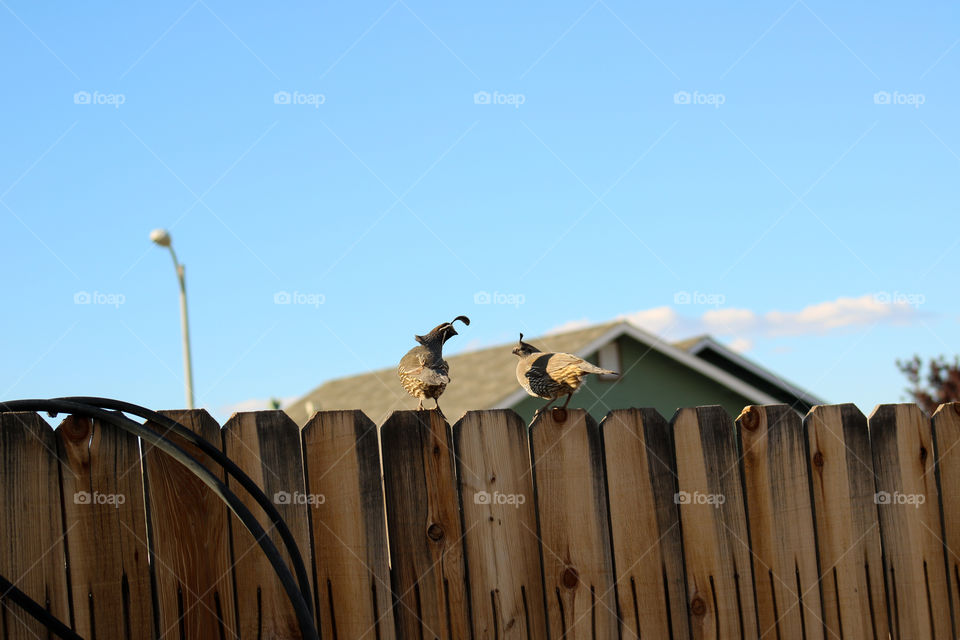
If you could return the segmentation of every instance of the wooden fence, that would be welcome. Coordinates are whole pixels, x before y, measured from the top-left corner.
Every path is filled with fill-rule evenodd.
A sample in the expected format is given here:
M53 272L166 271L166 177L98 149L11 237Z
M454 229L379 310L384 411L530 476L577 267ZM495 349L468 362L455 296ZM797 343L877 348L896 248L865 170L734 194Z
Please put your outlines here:
M598 426L584 411L546 414L528 427L511 411L469 412L451 429L436 412L397 412L379 428L359 411L320 412L301 430L280 411L237 414L221 429L205 411L167 413L220 447L273 498L297 540L310 571L319 628L324 639L759 638L956 638L960 586L960 404L943 405L930 420L913 404L880 405L868 419L850 404L815 407L803 420L785 405L749 406L735 421L719 407L681 408L669 422L651 409L614 410ZM299 634L292 607L259 547L209 489L167 456L144 445L108 424L68 416L55 431L35 413L0 413L0 573L86 638L293 638ZM48 638L46 630L8 600L0 605L1 638ZM252 499L244 502L268 525ZM177 442L204 462L199 449Z

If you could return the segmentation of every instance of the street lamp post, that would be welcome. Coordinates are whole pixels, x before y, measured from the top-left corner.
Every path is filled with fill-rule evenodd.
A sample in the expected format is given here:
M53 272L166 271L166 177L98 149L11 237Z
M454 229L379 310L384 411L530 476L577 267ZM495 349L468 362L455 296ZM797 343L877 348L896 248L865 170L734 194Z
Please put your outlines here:
M180 296L181 323L183 343L186 401L188 409L194 409L194 401L191 356L185 280L185 266L177 260L172 244L169 232L163 229L155 229L150 234L150 239L159 246L168 248L172 257L179 282Z

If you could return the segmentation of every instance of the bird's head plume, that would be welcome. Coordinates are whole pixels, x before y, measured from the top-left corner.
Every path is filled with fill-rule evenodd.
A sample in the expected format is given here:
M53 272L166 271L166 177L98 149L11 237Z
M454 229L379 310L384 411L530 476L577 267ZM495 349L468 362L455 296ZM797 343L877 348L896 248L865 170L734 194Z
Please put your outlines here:
M425 335L416 335L415 340L419 343L425 346L441 346L450 338L458 334L453 325L458 320L469 326L470 322L468 317L460 315L456 317L453 321L444 323L437 326Z
M532 345L523 341L523 335L521 332L518 346L513 349L512 353L520 357L524 357L536 353L537 353L541 350Z

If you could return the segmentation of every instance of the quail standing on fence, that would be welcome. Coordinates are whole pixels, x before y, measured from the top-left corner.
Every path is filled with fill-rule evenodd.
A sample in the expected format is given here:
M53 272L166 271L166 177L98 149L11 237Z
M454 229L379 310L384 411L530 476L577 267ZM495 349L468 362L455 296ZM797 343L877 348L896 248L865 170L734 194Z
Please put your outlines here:
M574 355L565 353L545 353L530 344L523 342L523 336L521 332L519 344L512 352L520 358L516 371L516 375L519 383L530 396L548 399L548 403L536 411L536 416L548 408L555 400L565 395L567 396L562 408L566 408L572 396L580 387L587 374L619 375L619 373L598 367Z
M412 396L419 399L418 410L422 410L425 397L435 399L437 411L443 414L439 407L438 399L450 381L448 364L442 357L442 345L450 338L458 334L452 322L461 321L468 326L471 321L465 316L457 316L453 321L439 325L425 335L416 335L415 340L420 344L412 349L401 359L398 368L398 374L405 390Z

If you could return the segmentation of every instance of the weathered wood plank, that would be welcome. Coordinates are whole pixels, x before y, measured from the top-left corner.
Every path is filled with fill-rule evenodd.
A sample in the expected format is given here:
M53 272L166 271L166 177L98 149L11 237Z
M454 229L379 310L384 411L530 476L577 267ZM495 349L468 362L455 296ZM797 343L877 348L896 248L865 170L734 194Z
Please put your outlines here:
M947 578L951 586L951 597L955 616L960 616L960 401L941 405L931 418L936 452L936 464L939 475L942 516L947 565Z
M260 411L253 413L239 413L232 416L221 431L225 452L273 501L296 541L304 561L309 566L310 557L309 530L307 512L309 496L304 489L299 428L283 411ZM272 566L258 544L237 518L231 514L231 529L238 618L241 637L302 638L296 615L288 597ZM253 498L233 478L228 478L228 485L255 516L294 572L281 537Z
M622 638L689 638L690 634L687 608L679 511L674 499L677 492L676 464L672 436L668 423L654 408L611 411L599 425L603 438L619 612L623 628Z
M65 522L70 532L67 538L76 631L85 638L147 638L155 635L149 564L149 553L138 438L109 424L82 417L69 416L58 426L56 433L62 470Z
M760 635L784 639L823 639L824 623L819 584L818 562L805 440L800 416L788 405L747 406L737 420L742 449L742 461L747 502Z
M866 419L854 404L815 406L803 420L808 445L810 473L820 562L821 587L824 618L829 638L862 638L875 640L888 638L889 630L877 514L872 454Z
M677 497L680 508L691 630L695 639L732 638L750 638L758 636L752 567L734 424L721 406L680 409L672 419L675 441L679 491Z
M421 638L464 639L470 637L469 606L465 580L463 544L450 431L447 424L436 410L426 411L399 411L392 414L381 429L384 481L391 559L397 633L401 638Z
M458 483L462 506L464 535L472 610L473 639L547 638L542 575L537 532L537 518L530 464L527 428L517 414L510 410L470 411L453 427Z
M61 494L58 472L57 447L53 429L34 412L0 413L0 535L0 574L69 627L72 623L65 566L65 531L61 515ZM7 640L32 640L49 637L46 628L14 604L0 597L0 630Z
M600 432L592 418L583 409L542 413L531 426L531 451L540 527L541 548L550 637L571 640L583 638L618 638L618 616L609 525L606 503L606 484ZM567 419L560 421L554 416L563 417Z
M148 514L156 585L160 636L202 640L213 638L232 638L238 636L234 596L233 563L230 548L228 509L213 492L181 464L155 448L144 444L144 469ZM219 425L203 410L162 412L218 447L222 445ZM223 480L223 471L195 447L169 432L166 436ZM151 424L152 429L163 432L162 426Z
M934 470L934 454L930 422L917 406L912 404L889 404L877 406L868 420L872 442L878 508L893 638L942 638L953 637L949 592L945 566L939 507L939 497Z
M322 638L348 638L360 640L392 640L396 635L392 606L393 600L388 556L377 426L359 411L324 411L316 414L303 428L302 436L308 493L318 498L311 503L310 516L314 552L313 569L315 577Z

